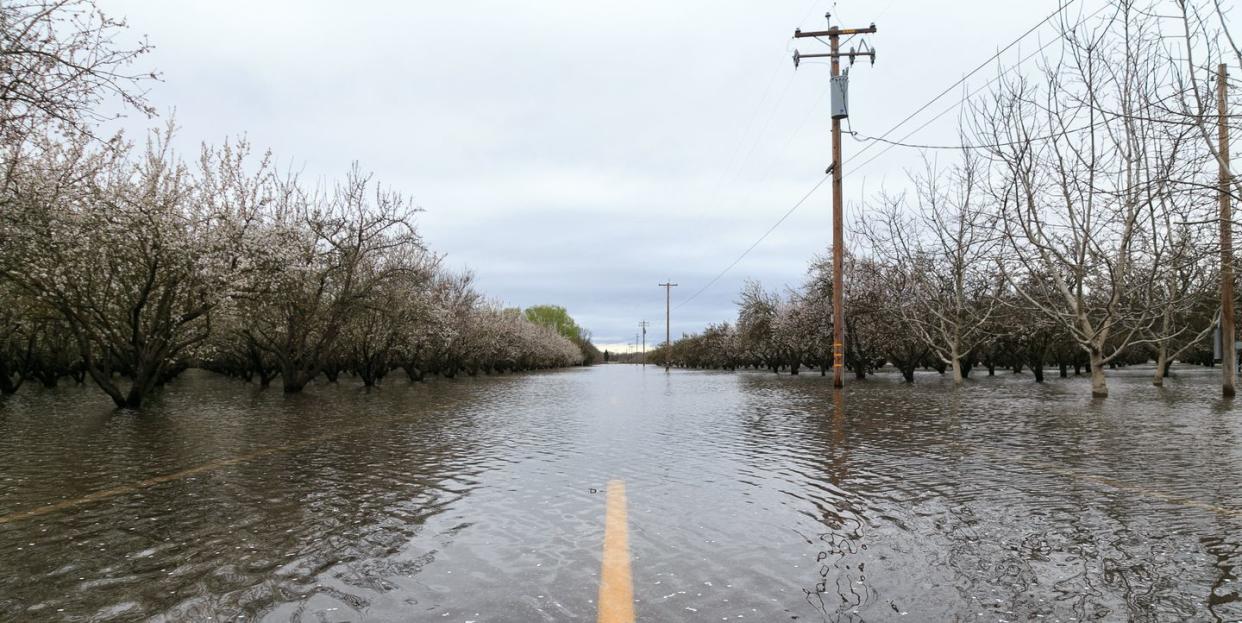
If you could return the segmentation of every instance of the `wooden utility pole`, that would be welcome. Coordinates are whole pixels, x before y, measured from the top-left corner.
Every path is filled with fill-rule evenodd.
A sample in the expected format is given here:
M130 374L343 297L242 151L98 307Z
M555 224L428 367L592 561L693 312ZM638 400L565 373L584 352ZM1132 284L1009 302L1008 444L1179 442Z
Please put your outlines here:
M670 315L671 287L675 287L679 285L675 283L665 282L657 285L666 289L666 336L665 369L669 370L671 359L671 340Z
M647 328L649 325L648 321L642 320L639 324L642 331L642 364L644 368L646 361L645 346L645 337L647 332Z
M1221 313L1222 392L1225 397L1234 397L1237 365L1235 342L1234 296L1233 291L1234 285L1230 191L1229 142L1226 109L1226 97L1227 81L1226 64L1218 65L1218 130L1219 136L1218 155L1221 259L1221 282L1220 287Z
M802 54L796 51L794 55L795 68L802 58L829 57L831 61L832 123L832 152L833 162L828 171L832 174L833 206L833 327L834 331L833 350L833 383L835 388L842 388L844 384L844 361L843 262L844 239L843 232L843 175L841 141L841 119L848 116L847 91L847 76L841 76L840 57L847 56L852 66L857 56L869 57L873 65L875 60L875 50L864 45L858 50L851 48L848 52L840 53L840 37L876 33L874 23L867 28L843 29L832 25L828 13L829 27L826 31L803 32L799 29L795 30L794 38L812 37L822 41L821 37L828 37L830 51L826 53Z

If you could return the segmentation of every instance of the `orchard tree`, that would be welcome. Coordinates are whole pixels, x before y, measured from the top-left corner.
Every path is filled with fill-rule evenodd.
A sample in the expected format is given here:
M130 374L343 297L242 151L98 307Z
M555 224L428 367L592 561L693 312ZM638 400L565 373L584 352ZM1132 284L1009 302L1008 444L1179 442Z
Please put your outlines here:
M117 100L128 108L151 117L155 112L145 99L144 83L157 77L153 72L131 69L132 65L152 48L143 38L130 45L117 44L128 35L126 24L102 11L94 0L6 0L0 7L0 143L11 150L32 135L40 135L51 127L63 133L91 133L98 123L116 117L101 111L109 100Z
M1118 2L1117 11L1100 20L1062 29L1065 56L1046 61L1042 92L1023 78L1009 79L980 110L981 140L1000 169L992 192L1001 209L1001 222L1013 268L1005 275L1033 312L1042 314L1062 325L1090 358L1093 395L1108 395L1104 366L1133 345L1144 343L1143 332L1155 323L1161 312L1148 304L1164 267L1160 261L1141 261L1144 240L1153 234L1149 223L1181 160L1169 154L1180 147L1162 128L1166 114L1158 104L1167 91L1169 72L1153 53L1160 37L1128 2ZM1023 286L1037 284L1036 291Z
M343 181L327 189L305 190L296 178L281 179L274 192L274 205L260 231L261 242L252 261L257 270L253 286L244 295L243 313L250 321L247 331L260 350L271 354L280 367L284 392L299 392L327 366L349 321L392 282L415 269L408 263L423 251L423 243L412 222L415 211L409 199L372 181L355 166Z
M12 206L3 215L5 246L0 266L5 278L58 314L74 338L86 372L120 407L137 408L155 387L165 380L181 355L207 338L209 312L228 297L247 266L239 255L258 206L248 202L216 202L201 200L204 192L214 193L220 189L203 187L170 149L171 130L151 136L144 151L135 153L128 145L115 145L105 152L94 152L82 141L72 143L24 166L11 190ZM244 152L204 156L204 166L233 167ZM128 387L118 382L117 373L128 377Z
M861 229L871 248L887 266L903 274L892 276L901 283L902 303L896 306L904 324L922 339L930 351L952 370L954 384L963 383L963 359L988 338L986 330L997 307L995 296L999 283L996 267L996 253L1001 239L994 225L994 216L985 209L984 183L987 172L980 157L965 149L960 162L942 171L933 161L925 160L923 174L910 176L917 200L910 207L904 195L883 198L881 208L873 210Z

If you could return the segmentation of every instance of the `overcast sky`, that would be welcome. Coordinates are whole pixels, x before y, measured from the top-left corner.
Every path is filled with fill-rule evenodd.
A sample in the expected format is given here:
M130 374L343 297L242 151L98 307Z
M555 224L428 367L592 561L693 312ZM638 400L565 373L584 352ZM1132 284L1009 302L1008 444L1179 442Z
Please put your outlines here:
M166 115L175 110L182 150L243 134L310 178L341 176L353 162L410 195L426 211L418 219L427 242L453 267L475 270L482 291L511 305L562 304L605 347L632 341L640 319L652 321L649 344L664 334L664 280L673 279L673 335L735 317L734 299L745 278L759 279L770 287L799 284L811 255L824 251L831 237L831 193L828 183L720 281L693 300L685 301L731 263L819 180L830 160L827 64L806 64L794 72L792 50L821 51L815 41L790 39L794 28L821 29L829 9L845 28L876 23L879 32L866 38L879 52L876 66L861 64L851 73L851 127L861 134L880 135L1056 8L1054 0L931 3L914 0L754 0L585 2L578 0L324 2L111 0L103 4L157 46L146 60L164 79L151 87L150 100ZM898 189L920 156L900 147L857 169L880 145L851 163L864 144L845 138L847 210L883 186ZM957 137L955 111L911 137L921 143L951 142ZM1054 31L1049 24L1001 59L1007 65L1036 49ZM899 138L957 100L957 90L892 136ZM1104 0L1079 0L1068 10L1092 12ZM996 74L993 68L969 80L976 88ZM135 129L156 122L130 120Z

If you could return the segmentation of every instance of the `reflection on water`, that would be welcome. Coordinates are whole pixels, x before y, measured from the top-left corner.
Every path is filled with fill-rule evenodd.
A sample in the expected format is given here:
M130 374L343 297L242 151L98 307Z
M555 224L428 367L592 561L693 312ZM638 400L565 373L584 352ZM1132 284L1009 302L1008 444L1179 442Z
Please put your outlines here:
M606 481L626 480L637 609L639 620L1180 620L1237 620L1242 614L1236 571L1242 555L1242 420L1218 397L1212 372L1185 371L1163 389L1151 388L1145 370L1117 377L1108 401L1089 400L1084 378L1035 386L1026 375L979 378L957 392L933 373L911 387L883 375L835 394L823 379L610 366L566 372L391 385L370 392L343 384L291 397L199 373L176 382L143 414L115 413L90 387L24 391L0 402L0 620L370 620L527 621L594 620Z

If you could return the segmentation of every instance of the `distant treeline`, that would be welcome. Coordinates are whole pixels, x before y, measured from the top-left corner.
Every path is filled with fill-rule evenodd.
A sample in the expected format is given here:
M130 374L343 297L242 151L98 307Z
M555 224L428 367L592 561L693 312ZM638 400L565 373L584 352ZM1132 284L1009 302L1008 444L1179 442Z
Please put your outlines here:
M764 290L757 282L749 282L740 294L738 319L713 325L699 333L684 335L669 348L660 345L647 353L648 363L688 368L730 370L755 369L796 375L808 369L824 376L832 367L831 269L829 261L818 259L812 263L810 280L801 288L784 292ZM915 371L926 370L952 374L952 365L930 344L935 338L914 328L903 316L917 311L882 279L886 267L876 262L847 259L845 308L846 332L844 364L853 377L861 380L889 365L909 382L915 382ZM1090 371L1090 358L1067 331L1038 316L1033 316L1016 306L996 308L957 362L962 379L981 372L990 375L1004 369L1016 373L1030 370L1034 381L1043 382L1050 367L1061 378ZM1173 362L1172 351L1182 363L1213 366L1213 346L1203 332L1185 331L1165 342L1164 357L1152 380L1161 385ZM1161 360L1161 345L1147 342L1130 344L1109 355L1107 369ZM1214 291L1204 291L1205 309L1195 318L1186 319L1192 328L1209 329L1214 321L1210 299ZM640 362L640 356L628 355L612 359L630 363Z
M655 349L653 346L646 354L639 352L623 352L605 351L605 360L609 363L621 363L640 364L645 362L651 363L651 354Z
M265 385L279 377L285 392L297 392L317 377L335 382L341 374L355 375L369 387L398 369L411 379L580 365L599 358L586 332L543 321L538 307L523 313L484 298L473 286L471 275L448 272L418 233L412 201L354 168L341 179L308 184L295 175L276 172L271 154L254 154L244 141L204 147L190 162L172 151L173 124L136 147L122 137L98 138L101 101L119 100L138 112L151 112L141 93L149 74L128 69L148 47L120 48L124 24L105 15L89 0L30 0L0 5L0 239L0 392L12 393L28 380L54 387L61 379L92 380L120 407L140 407L153 390L194 365Z

